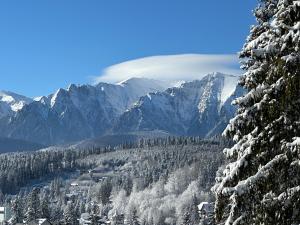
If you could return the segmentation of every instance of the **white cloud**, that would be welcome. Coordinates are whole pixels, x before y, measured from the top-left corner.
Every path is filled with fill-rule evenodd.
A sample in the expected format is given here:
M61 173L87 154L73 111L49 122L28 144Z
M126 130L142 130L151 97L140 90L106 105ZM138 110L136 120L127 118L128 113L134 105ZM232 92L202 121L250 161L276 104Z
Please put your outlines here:
M180 55L170 55L154 56L137 59L110 66L103 71L102 75L95 77L95 83L102 82L115 83L133 77L140 77L168 81L178 81L182 80L186 81L200 79L206 74L214 72L220 72L228 74L239 75L242 73L239 69L238 59L237 55L228 55L188 54L182 54Z

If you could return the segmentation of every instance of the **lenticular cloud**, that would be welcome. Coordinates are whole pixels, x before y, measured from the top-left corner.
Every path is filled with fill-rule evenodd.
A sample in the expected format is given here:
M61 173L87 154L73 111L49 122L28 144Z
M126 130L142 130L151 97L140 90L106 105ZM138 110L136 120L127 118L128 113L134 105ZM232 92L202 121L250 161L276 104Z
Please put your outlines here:
M184 54L180 55L170 55L154 56L137 59L110 66L111 67L106 68L100 76L95 78L95 83L102 82L115 83L133 77L140 77L159 80L172 81L176 81L183 80L187 81L191 80L200 79L206 74L214 72L220 72L228 74L238 75L241 74L238 64L238 59L237 55L216 55L194 54Z

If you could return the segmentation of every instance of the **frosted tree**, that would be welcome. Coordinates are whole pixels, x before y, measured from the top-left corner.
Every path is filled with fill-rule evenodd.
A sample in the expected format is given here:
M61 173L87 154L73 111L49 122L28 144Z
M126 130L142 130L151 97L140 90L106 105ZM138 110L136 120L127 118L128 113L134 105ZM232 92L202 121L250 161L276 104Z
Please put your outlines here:
M47 194L46 193L43 197L43 199L41 201L41 217L43 218L50 219L50 213L49 204L50 206L49 198Z
M61 205L63 204L60 204L56 205L52 205L51 208L51 213L50 215L51 221L60 221L63 216L63 210L61 209Z
M101 183L99 189L98 194L98 198L101 202L104 205L108 203L109 201L112 189L112 185L111 185L110 181L106 180L105 181Z
M200 217L198 207L198 201L196 196L194 195L193 194L192 203L190 207L190 216L191 224L194 225L198 225L200 221Z
M28 197L27 206L26 217L26 221L29 222L36 219L40 217L40 203L39 194L40 190L37 188L33 188L33 189L30 193Z
M249 92L242 97L235 100L238 110L236 117L232 119L223 134L233 138L235 145L230 149L225 149L224 152L230 161L221 176L217 177L213 190L216 196L215 212L217 221L227 224L295 224L300 222L300 163L299 159L300 155L300 68L300 1L290 0L261 0L259 5L254 12L257 19L257 24L251 28L251 32L240 55L243 60L242 66L246 71L242 77L240 83Z
M2 205L4 202L5 197L1 190L1 187L0 190L0 204Z
M112 225L124 225L124 214L118 214L116 213L112 216L111 223L112 221Z
M85 205L81 200L80 202L80 206L79 213L81 214L85 212Z
M91 217L91 223L93 224L97 224L100 217L99 216L99 206L95 203L97 202L92 202L91 211L91 215L90 213Z
M139 219L137 213L137 209L134 207L130 210L127 221L126 222L127 225L139 225L140 223L139 224Z
M77 218L76 217L76 213L74 209L74 204L72 202L68 202L67 206L65 207L63 215L64 217L64 224L67 225L74 225L78 224Z
M12 208L13 214L12 223L22 223L23 221L23 213L22 200L18 195L12 202Z
M185 212L183 216L181 225L192 225L190 212L186 211L188 212Z

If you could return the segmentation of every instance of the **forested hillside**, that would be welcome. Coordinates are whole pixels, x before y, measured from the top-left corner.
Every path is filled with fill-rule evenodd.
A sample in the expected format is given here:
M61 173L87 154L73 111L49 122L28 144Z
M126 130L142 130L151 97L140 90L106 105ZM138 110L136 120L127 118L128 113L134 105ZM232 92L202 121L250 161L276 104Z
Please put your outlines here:
M202 140L198 138L176 138L170 137L147 140L140 140L139 143L122 145L116 148L82 149L73 149L42 151L27 153L5 154L0 156L1 173L0 178L0 187L2 191L1 203L11 206L15 214L14 221L19 222L23 220L30 221L36 218L47 218L55 224L63 223L68 224L77 224L81 214L86 212L91 216L91 220L97 221L101 220L113 221L117 219L124 221L114 224L123 224L134 217L146 224L182 224L183 220L190 218L196 220L193 224L200 223L197 206L202 201L213 201L213 197L210 192L210 188L214 182L215 173L224 161L221 150L230 144L226 141L218 139L212 140Z

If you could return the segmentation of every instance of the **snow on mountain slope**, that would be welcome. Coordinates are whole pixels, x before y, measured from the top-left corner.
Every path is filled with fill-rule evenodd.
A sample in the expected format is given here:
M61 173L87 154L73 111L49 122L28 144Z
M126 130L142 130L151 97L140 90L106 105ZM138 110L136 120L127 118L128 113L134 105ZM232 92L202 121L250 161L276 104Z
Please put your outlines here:
M11 114L20 110L26 105L32 102L32 99L26 97L12 92L6 91L0 91L0 118Z
M182 83L177 87L165 88L171 85L162 82L143 78L134 78L115 84L100 83L94 86L88 85L71 85L66 89L59 89L54 94L37 98L33 101L26 99L24 106L15 112L7 102L13 103L9 97L4 97L2 106L14 113L7 113L0 117L0 136L34 142L46 145L72 143L87 139L97 138L104 135L116 135L150 133L165 133L177 135L198 135L203 137L220 134L235 112L235 108L230 104L233 98L243 94L236 86L237 77L216 73L208 75L201 80ZM24 100L14 97L21 102Z
M225 103L226 100L232 95L235 90L235 88L238 82L239 77L231 75L228 75L224 77L223 87L221 93L220 92L220 97L221 103Z
M152 130L161 130L178 135L197 135L205 137L220 133L234 113L236 109L228 101L235 92L237 84L237 77L232 76L219 73L214 73L208 75L201 80L183 83L180 87L174 88L170 88L163 92L151 93L143 97L136 103L134 107L129 110L122 115L114 127L114 133L121 133ZM215 130L217 132L211 132Z
M129 108L142 96L150 92L164 91L165 87L162 83L153 80L141 78L133 78L119 84L114 84L100 83L94 86L88 85L82 85L78 86L73 84L66 89L58 89L55 93L48 96L40 97L20 110L14 115L8 119L0 121L0 135L37 142L43 144L54 144L71 142L99 136L103 135L110 129L117 118Z

